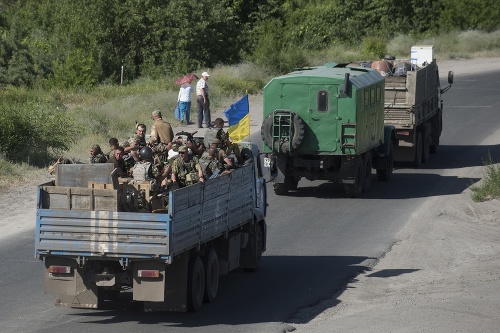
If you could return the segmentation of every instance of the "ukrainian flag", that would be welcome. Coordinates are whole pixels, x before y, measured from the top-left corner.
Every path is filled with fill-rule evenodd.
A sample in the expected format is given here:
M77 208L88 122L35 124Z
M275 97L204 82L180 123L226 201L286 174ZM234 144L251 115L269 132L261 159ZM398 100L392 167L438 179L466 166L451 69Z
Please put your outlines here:
M234 143L240 142L245 138L250 135L250 120L249 107L248 94L233 104L227 109L224 112L229 124L228 132L230 136L231 141L236 142Z

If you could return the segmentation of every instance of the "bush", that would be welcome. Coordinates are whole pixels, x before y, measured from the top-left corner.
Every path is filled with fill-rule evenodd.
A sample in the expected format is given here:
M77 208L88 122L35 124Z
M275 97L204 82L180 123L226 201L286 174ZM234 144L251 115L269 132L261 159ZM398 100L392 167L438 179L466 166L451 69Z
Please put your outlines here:
M368 58L372 57L379 58L383 58L384 56L387 52L386 43L384 39L380 37L379 37L368 36L363 38L363 42L364 52Z
M39 166L46 165L49 159L68 149L74 141L79 131L72 119L65 114L63 105L56 100L43 94L39 95L34 91L15 88L10 88L0 92L0 107L3 111L0 115L1 133L0 149L7 160L18 162L25 162Z
M495 198L500 198L500 165L494 163L490 154L489 153L487 159L483 163L485 167L484 176L480 185L470 187L472 193L471 198L472 196L473 201L477 202L489 200Z

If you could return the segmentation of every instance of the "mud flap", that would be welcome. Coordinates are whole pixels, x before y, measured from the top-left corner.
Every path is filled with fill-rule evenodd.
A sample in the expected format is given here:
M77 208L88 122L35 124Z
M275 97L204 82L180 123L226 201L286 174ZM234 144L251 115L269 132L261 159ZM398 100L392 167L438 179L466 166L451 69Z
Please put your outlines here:
M189 250L174 258L173 264L167 265L161 262L155 263L163 267L162 280L155 284L151 283L148 284L142 283L146 281L135 281L137 261L134 265L134 285L133 289L134 295L134 299L137 300L136 295L143 300L149 300L144 302L144 311L164 311L187 312L187 288L188 272ZM138 267L146 266L150 269L152 261L146 261ZM153 299L160 299L161 296L162 301L150 301Z
M98 288L94 282L86 281L84 271L85 267L79 268L75 259L49 256L45 258L45 270L44 293L56 295L55 304L64 306L82 308L98 308L99 299L98 294ZM53 265L58 266L71 266L71 273L67 274L54 274L49 272L49 267Z
M274 183L284 183L285 179L286 169L287 160L286 156L280 155L276 156L271 156L270 175Z

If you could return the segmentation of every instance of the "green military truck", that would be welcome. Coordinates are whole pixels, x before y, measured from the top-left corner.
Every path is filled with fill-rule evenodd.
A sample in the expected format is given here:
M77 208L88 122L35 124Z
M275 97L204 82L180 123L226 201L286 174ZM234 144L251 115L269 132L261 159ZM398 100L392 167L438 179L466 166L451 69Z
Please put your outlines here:
M282 76L274 78L264 87L263 106L263 120L261 134L264 144L264 163L269 169L275 193L279 195L287 194L289 190L295 190L300 179L337 181L343 183L347 196L356 197L370 188L372 169L376 169L378 179L385 181L390 180L393 169L393 156L395 140L395 128L391 125L384 125L384 77L374 69L330 63L323 66L303 68Z

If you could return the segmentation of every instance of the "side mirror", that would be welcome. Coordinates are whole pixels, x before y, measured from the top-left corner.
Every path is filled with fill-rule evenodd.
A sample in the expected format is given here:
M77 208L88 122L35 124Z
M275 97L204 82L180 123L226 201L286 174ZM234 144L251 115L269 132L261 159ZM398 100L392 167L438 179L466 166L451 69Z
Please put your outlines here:
M441 94L442 94L449 90L450 89L453 82L454 77L454 73L453 71L449 71L448 76L448 81L449 85L443 89L441 89Z

